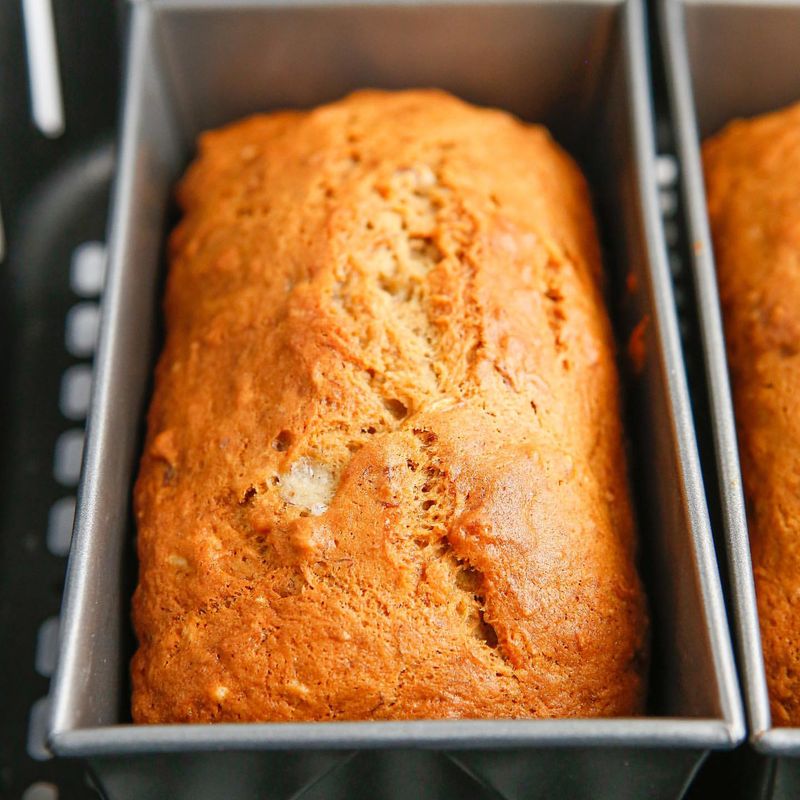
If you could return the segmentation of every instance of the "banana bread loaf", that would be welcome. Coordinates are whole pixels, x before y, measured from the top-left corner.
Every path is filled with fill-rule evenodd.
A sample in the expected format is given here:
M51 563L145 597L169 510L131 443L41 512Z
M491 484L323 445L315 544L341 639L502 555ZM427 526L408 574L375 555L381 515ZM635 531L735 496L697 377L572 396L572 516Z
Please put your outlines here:
M178 196L184 215L170 242L165 345L158 367L135 500L140 568L133 615L140 646L132 662L133 718L140 722L634 715L642 709L647 655L646 606L635 566L635 538L627 483L612 336L601 294L599 248L584 179L546 132L498 111L477 109L439 91L367 92L309 112L260 115L201 136L199 155L180 184Z
M747 121L736 121L703 145L709 207L736 416L763 647L773 720L775 725L800 725L800 105Z

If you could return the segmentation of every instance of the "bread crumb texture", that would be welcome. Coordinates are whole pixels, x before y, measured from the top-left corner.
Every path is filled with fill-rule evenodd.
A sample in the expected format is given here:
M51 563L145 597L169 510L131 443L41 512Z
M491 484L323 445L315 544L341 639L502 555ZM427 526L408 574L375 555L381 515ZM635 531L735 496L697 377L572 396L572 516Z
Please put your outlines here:
M139 647L132 664L134 719L139 722L601 716L641 711L648 646L645 604L634 564L634 534L626 479L612 339L600 292L598 244L584 181L575 165L544 131L498 111L478 109L438 91L368 92L311 111L257 116L205 134L177 193L184 215L170 242L165 348L160 359L135 497L140 575L133 606Z
M708 200L734 400L764 655L774 725L800 725L800 103L781 111L733 123L703 145Z

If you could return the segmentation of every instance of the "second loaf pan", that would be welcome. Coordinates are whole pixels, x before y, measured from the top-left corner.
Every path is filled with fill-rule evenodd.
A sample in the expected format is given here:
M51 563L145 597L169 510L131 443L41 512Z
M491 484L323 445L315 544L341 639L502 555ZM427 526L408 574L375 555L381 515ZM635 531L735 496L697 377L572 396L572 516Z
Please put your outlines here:
M110 231L111 253L84 467L63 611L61 651L54 691L50 743L56 755L86 758L111 800L169 797L356 798L452 797L677 799L709 749L731 747L744 736L742 715L702 486L657 204L643 13L640 2L410 2L315 3L155 0L132 4L120 162ZM589 176L607 239L606 264L614 286L631 288L616 327L623 336L646 317L646 356L629 398L642 549L655 636L649 717L620 720L480 720L133 726L130 722L126 681L129 646L127 560L133 533L129 520L130 496L157 337L158 290L171 189L191 155L197 132L259 110L314 105L367 85L390 88L422 85L443 87L470 101L501 107L546 125L576 155Z
M693 274L706 368L723 528L741 673L752 744L763 755L777 759L764 774L766 794L786 800L800 796L800 728L772 727L762 654L735 427L711 239L707 216L700 143L732 120L776 110L800 99L800 2L716 2L665 0L661 7L667 72L682 168L681 180L687 228L692 242Z

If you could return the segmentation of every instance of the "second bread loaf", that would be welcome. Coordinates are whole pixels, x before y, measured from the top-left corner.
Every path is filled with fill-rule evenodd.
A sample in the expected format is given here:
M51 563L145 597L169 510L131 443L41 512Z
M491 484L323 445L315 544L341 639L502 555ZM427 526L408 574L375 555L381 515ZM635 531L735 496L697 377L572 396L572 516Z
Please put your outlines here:
M777 725L800 725L800 468L800 103L787 109L750 120L736 121L703 145L708 198L736 417L763 647L773 721Z

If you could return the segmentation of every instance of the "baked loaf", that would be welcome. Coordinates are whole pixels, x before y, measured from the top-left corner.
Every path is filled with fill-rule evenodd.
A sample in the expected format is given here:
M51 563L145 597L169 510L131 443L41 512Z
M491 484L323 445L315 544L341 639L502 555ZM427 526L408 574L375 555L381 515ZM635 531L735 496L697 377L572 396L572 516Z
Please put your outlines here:
M260 115L201 136L200 153L178 188L184 217L172 237L166 304L167 335L149 415L149 430L135 494L140 572L133 613L140 646L133 661L133 717L138 722L633 715L642 708L646 654L646 607L634 564L634 533L626 476L612 336L601 296L599 250L586 187L577 167L544 132L497 111L477 109L438 91L362 92L310 112Z
M707 191L736 416L763 646L774 725L800 725L800 104L784 110L747 121L736 121L704 144Z

